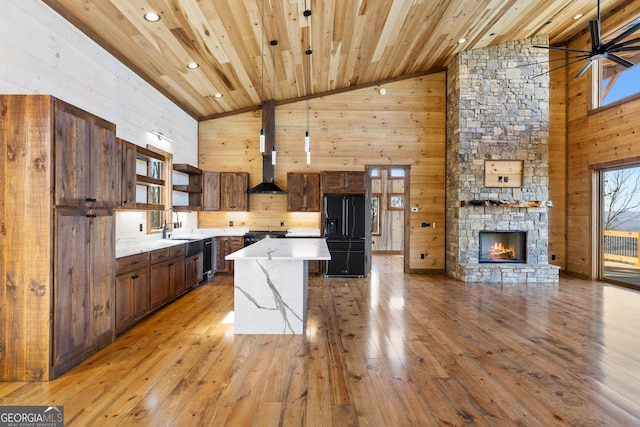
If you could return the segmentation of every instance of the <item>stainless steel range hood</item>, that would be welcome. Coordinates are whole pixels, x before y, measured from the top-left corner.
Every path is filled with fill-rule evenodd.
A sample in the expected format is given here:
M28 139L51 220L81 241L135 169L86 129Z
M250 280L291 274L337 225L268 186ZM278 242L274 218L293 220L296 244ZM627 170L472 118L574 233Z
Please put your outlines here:
M248 190L247 193L252 194L285 194L287 193L274 183L274 165L272 164L271 155L272 150L275 145L275 100L264 101L262 107L262 120L265 137L265 151L262 155L263 164L262 168L263 174L261 183Z

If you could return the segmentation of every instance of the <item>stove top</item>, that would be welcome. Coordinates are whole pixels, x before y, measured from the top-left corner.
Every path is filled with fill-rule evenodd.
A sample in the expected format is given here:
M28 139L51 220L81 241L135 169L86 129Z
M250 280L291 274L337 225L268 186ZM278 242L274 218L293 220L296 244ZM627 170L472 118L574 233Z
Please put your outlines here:
M248 232L244 234L244 242L245 246L247 246L258 241L268 237L271 238L285 238L287 233L286 231L268 231L254 230Z

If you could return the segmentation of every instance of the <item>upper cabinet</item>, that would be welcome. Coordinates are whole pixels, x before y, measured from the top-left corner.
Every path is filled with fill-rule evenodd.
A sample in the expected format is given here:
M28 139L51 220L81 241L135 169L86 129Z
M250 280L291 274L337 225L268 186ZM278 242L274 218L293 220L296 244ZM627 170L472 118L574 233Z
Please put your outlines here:
M287 175L287 211L314 212L320 212L320 174L316 173L299 173L289 172Z
M249 186L249 173L245 172L220 172L221 211L249 211L249 204L247 191Z
M115 172L120 166L120 154L115 135L115 125L85 111L56 99L55 106L55 204L62 206L115 207L120 204L120 174Z
M327 193L334 193L357 194L366 193L366 172L356 171L329 171L322 173L322 178L321 182L322 188L322 192Z
M121 169L122 173L121 180L121 199L120 206L123 208L136 208L136 145L120 139L118 141L120 146L121 154Z
M203 191L202 196L203 202L202 211L220 211L220 172L203 171Z

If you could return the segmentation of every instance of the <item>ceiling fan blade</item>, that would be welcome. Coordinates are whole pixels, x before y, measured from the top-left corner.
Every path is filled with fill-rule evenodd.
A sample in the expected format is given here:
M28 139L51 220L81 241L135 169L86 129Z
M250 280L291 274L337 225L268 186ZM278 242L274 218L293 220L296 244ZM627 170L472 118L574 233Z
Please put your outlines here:
M613 46L623 39L639 30L640 30L640 21L610 41L605 44L603 46L605 50ZM633 39L637 41L639 39Z
M601 46L600 35L600 21L590 21L589 24L591 43L591 48L592 52L599 50Z
M589 60L581 70L576 74L575 78L578 78L582 76L589 68L592 64L593 62L590 58Z
M608 59L614 62L627 68L629 68L635 65L635 64L617 55L610 53L607 55L607 59Z
M623 47L637 43L640 43L640 37L637 38L628 40L617 44L612 46L607 50L609 51L618 51L619 48ZM636 46L629 46L630 48L635 49L640 49L640 45Z
M549 69L549 70L539 74L533 76L530 78L535 78L540 76L549 74L554 71L561 69L582 61L587 58L589 58L589 55L579 55L573 58L577 58L579 59L575 59L569 63L563 64L557 67Z
M516 65L516 68L522 68L537 65L548 63L549 64L560 61L573 60L577 59L579 61L589 58L589 54L583 54L579 55L572 56L565 58L565 57L546 60L538 62L527 63L521 64ZM567 66L569 64L563 64L560 68Z
M552 50L556 50L570 52L585 53L589 55L590 51L575 49L562 47L544 46L539 45L535 45L531 47L538 48Z
M608 53L612 53L614 54L624 52L640 52L640 46L631 46L629 47L622 47L608 51Z

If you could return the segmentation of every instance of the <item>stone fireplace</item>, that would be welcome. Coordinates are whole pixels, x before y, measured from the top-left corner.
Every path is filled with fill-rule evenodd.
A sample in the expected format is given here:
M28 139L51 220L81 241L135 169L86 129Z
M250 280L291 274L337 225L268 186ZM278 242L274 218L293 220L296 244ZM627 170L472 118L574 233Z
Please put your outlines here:
M449 66L447 78L447 191L446 270L449 275L468 282L558 283L559 267L548 264L548 211L553 204L548 200L548 159L549 85L548 76L532 77L548 71L548 51L535 48L531 45L548 43L544 36L485 48L462 52ZM517 185L500 175L494 182L487 179L487 162L512 161L522 165ZM493 239L496 255L492 257L484 253L486 239Z

